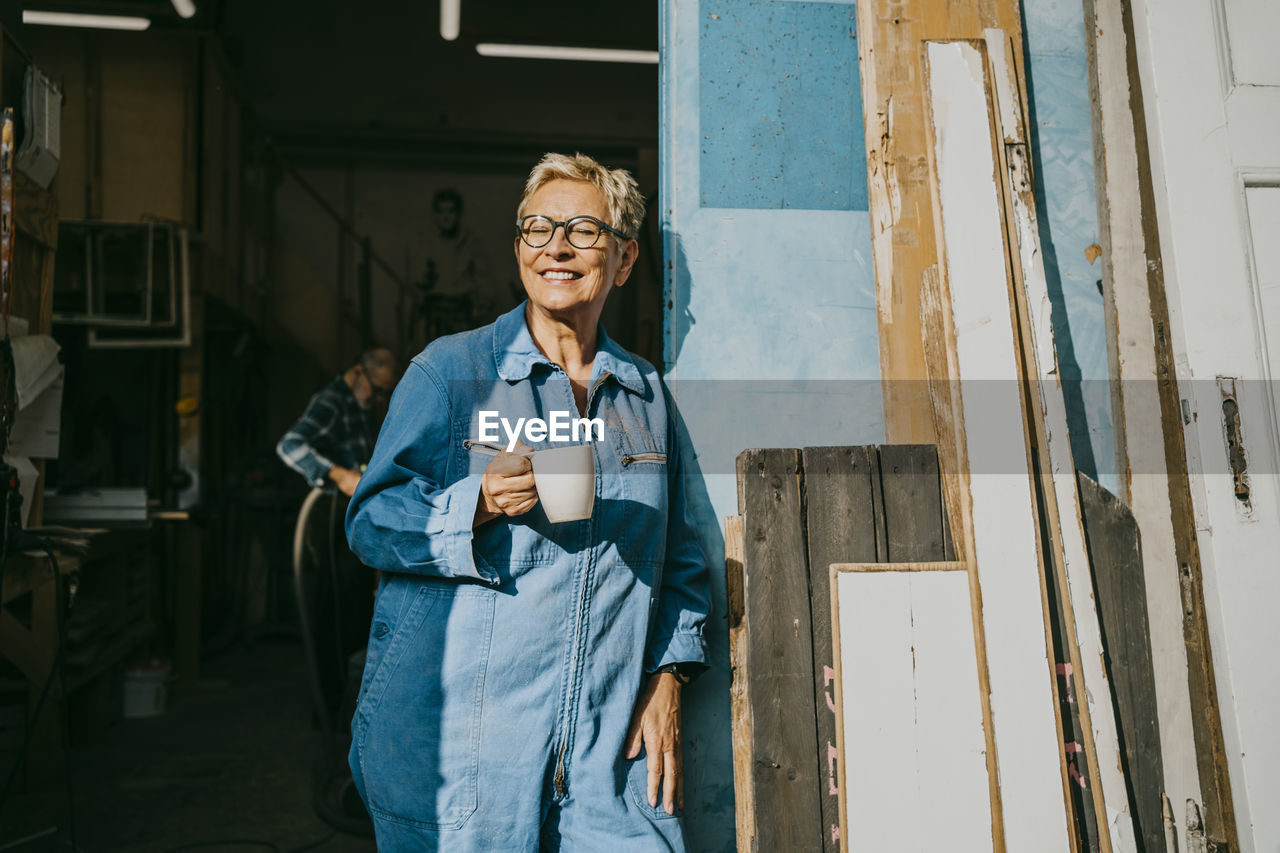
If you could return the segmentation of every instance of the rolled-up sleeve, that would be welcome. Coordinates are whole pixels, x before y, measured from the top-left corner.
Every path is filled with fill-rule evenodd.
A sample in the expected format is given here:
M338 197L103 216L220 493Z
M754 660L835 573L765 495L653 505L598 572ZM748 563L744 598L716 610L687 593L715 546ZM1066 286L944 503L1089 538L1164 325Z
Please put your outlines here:
M693 663L706 665L706 651L703 633L711 608L708 561L701 544L695 519L685 493L684 451L678 438L677 421L672 401L668 398L669 423L668 428L669 488L666 554L656 613L646 653L645 670L651 672L669 663Z
M346 532L352 552L367 566L390 572L497 580L491 568L474 558L472 530L481 477L476 474L445 485L452 432L449 399L439 379L424 365L413 361L397 387L369 463L351 499L346 518Z

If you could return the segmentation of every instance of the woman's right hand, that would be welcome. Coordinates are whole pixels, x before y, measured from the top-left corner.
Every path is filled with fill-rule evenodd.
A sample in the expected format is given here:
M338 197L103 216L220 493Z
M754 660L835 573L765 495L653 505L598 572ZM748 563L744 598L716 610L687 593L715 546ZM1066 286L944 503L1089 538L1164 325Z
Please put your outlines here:
M531 510L538 500L531 462L528 455L533 449L520 442L513 453L504 452L497 455L490 461L482 476L480 498L477 504L474 524L478 525L498 516L518 516Z

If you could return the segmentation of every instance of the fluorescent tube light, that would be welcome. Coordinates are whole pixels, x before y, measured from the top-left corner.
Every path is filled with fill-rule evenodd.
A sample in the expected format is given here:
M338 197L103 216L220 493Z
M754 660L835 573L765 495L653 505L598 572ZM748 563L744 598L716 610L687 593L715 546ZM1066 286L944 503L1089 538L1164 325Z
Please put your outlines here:
M442 38L449 41L457 40L460 33L460 10L461 0L440 0L440 33Z
M191 19L196 13L197 9L193 0L171 0L173 7L179 16L185 19Z
M148 29L151 23L148 18L138 17L85 14L23 10L23 24L39 26L55 26L140 31Z
M657 64L659 60L658 51L586 48L564 46L508 44L502 43L478 43L475 48L480 55L489 57L616 62L648 64Z

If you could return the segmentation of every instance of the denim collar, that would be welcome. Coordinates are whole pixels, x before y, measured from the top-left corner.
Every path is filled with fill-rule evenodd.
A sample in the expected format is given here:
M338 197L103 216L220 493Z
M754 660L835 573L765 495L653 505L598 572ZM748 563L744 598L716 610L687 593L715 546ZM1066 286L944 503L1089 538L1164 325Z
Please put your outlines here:
M534 341L525 321L526 302L522 302L519 306L498 318L494 325L494 355L499 376L510 383L529 378L535 365L542 364L550 367L554 364L543 354ZM598 327L597 349L592 372L592 384L600 377L612 375L623 388L642 395L645 388L641 374L631 355L609 337L601 323Z

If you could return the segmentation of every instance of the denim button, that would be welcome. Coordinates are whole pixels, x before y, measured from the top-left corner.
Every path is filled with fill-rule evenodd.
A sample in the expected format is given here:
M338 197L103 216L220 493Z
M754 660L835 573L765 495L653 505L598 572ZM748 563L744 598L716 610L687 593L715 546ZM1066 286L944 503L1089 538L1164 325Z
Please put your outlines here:
M387 635L389 628L385 622L379 622L375 624L373 633L376 638L381 638Z

